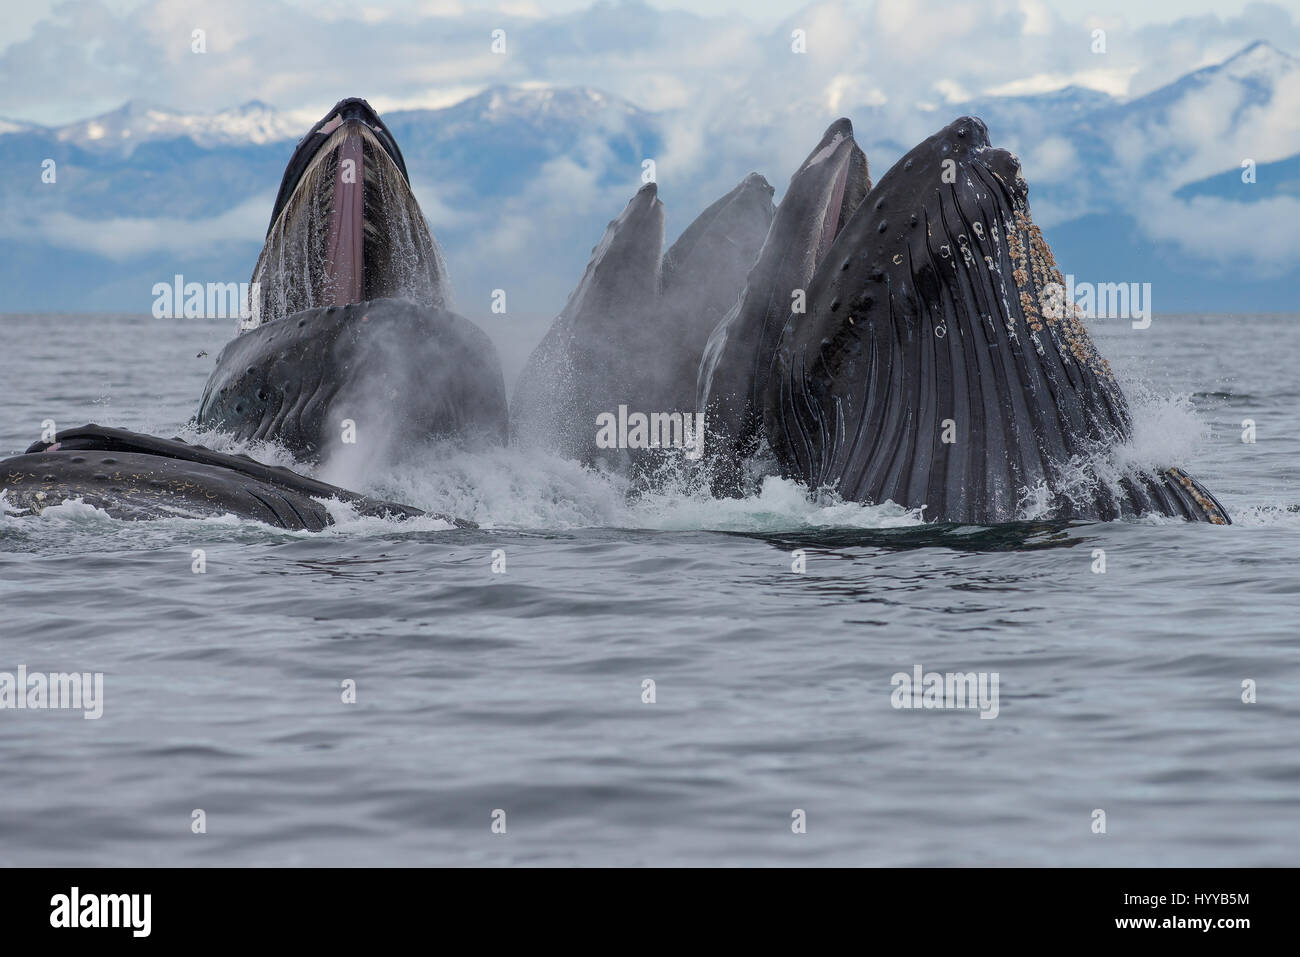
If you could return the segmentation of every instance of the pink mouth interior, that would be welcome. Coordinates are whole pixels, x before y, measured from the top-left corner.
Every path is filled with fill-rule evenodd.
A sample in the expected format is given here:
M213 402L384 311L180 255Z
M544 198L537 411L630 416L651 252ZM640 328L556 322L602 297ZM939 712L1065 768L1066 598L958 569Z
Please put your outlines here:
M816 259L819 263L837 235L851 158L851 153L841 165L832 187L821 234L817 249Z
M337 149L336 178L326 245L326 280L334 306L362 301L363 293L364 253L363 245L364 207L364 158L363 141L359 130L352 129Z

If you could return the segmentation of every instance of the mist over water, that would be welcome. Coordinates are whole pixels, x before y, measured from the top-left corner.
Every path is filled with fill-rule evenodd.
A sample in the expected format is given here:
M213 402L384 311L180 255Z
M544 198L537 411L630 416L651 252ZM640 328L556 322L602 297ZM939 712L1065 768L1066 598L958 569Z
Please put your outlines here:
M664 250L665 212L656 184L644 184L607 228L564 307L522 369L511 400L511 432L520 445L552 450L591 465L606 464L621 471L643 473L657 464L640 444L617 442L618 450L597 436L596 423L627 411L636 417L654 415L693 416L700 410L696 397L698 371L710 334L740 297L773 219L772 187L759 174L751 174L698 214L671 246ZM681 428L674 443L682 446Z
M1299 849L1300 761L1291 732L1300 716L1295 624L1300 607L1300 396L1289 358L1300 352L1300 317L1156 316L1148 331L1098 320L1090 328L1134 404L1134 460L1180 463L1220 498L1236 523L1226 528L1160 520L1092 525L1028 521L995 528L930 526L902 508L841 503L774 478L748 499L712 500L688 472L653 493L539 450L437 448L402 461L357 489L480 522L468 532L431 518L400 523L348 515L322 534L292 533L234 519L121 522L71 502L34 519L0 515L0 670L104 671L104 716L29 711L0 714L0 763L12 769L0 807L0 846L9 864L809 863L814 864L1293 864ZM89 421L221 444L184 426L232 323L119 317L11 316L0 318L0 450L21 453L50 417L63 429ZM890 676L920 663L926 670L999 672L1000 715L893 710ZM519 303L505 316L467 313L501 348L508 388L549 320ZM271 463L292 464L284 451L263 444L235 447ZM508 811L508 834L490 833L492 809ZM208 834L189 832L193 808L208 812ZM792 809L807 810L808 834L790 833ZM358 704L340 703L340 681L357 681ZM1093 809L1107 810L1108 834L1089 832ZM1240 702L1244 679L1258 681L1258 704ZM1257 443L1239 441L1244 418L1257 422ZM191 572L192 549L206 550L207 572ZM491 573L492 550L505 550L506 574ZM644 679L656 681L656 703L641 703ZM1097 548L1107 552L1106 574L1090 572ZM795 549L806 552L805 574L790 570Z

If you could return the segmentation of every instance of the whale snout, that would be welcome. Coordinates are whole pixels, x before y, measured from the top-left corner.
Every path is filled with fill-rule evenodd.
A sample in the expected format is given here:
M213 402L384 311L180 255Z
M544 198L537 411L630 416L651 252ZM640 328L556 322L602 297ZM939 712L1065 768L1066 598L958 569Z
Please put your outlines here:
M954 120L931 137L927 142L937 142L941 144L944 151L974 150L989 146L991 142L987 126L981 118L965 115Z
M993 174L999 178L1016 200L1023 201L1028 197L1028 184L1023 174L1021 163L1017 155L1005 149L991 148L982 153L983 163Z

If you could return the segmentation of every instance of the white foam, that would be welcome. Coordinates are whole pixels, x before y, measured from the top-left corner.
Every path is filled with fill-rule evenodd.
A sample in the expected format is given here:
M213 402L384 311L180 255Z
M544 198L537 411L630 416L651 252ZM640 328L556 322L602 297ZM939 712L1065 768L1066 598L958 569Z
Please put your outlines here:
M39 514L41 520L67 524L81 525L111 522L112 518L103 510L93 505L84 502L80 496L43 508Z
M380 484L357 490L431 511L472 520L484 527L558 530L599 527L662 530L711 530L766 531L832 527L879 528L921 523L919 512L892 505L865 505L844 501L829 491L811 497L803 485L769 475L756 493L745 498L714 498L708 491L707 475L691 463L668 464L656 477L655 488L648 491L623 475L592 469L537 449L499 448L467 452L446 445L410 461L386 468Z
M1164 468L1192 461L1210 437L1210 428L1193 407L1190 396L1185 394L1159 395L1141 382L1127 386L1132 414L1132 436L1129 442L1116 447L1112 456L1117 465L1141 468Z
M681 531L702 530L766 532L837 528L877 529L923 524L921 512L892 504L866 505L846 501L826 489L811 496L801 484L769 475L754 482L755 492L743 498L714 498L698 464L675 461L663 468L652 491L623 476L593 469L535 448L501 447L467 450L450 445L435 445L396 465L357 470L352 462L345 483L340 475L296 461L281 445L263 441L237 441L220 432L199 432L184 430L185 440L233 454L245 454L265 464L282 466L375 497L408 504L433 513L471 520L486 528L560 531L584 528L616 528ZM1133 439L1104 455L1074 462L1061 495L1088 496L1099 482L1114 485L1125 470L1187 466L1195 473L1196 458L1210 431L1186 395L1160 396L1140 383L1126 383L1133 414ZM369 536L402 531L443 531L454 526L433 516L404 519L363 516L345 502L326 501L325 506L336 523L325 534ZM1300 527L1300 514L1286 503L1239 505L1227 501L1234 522L1245 526ZM76 499L44 510L46 520L73 522L112 521L105 513ZM1051 498L1045 487L1020 490L1020 517L1031 521L1049 515ZM230 515L217 518L165 518L148 524L201 521L227 525L241 521ZM4 522L32 520L12 516L13 508L0 496Z

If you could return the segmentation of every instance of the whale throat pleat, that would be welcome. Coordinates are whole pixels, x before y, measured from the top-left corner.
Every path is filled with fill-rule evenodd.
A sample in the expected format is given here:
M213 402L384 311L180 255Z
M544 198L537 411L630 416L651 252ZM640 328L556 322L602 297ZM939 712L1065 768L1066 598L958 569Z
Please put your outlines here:
M847 499L923 508L926 518L987 524L1029 517L1108 519L1155 512L1208 521L1227 521L1221 506L1184 472L1116 465L1111 453L1131 438L1131 413L1109 365L1097 351L1074 304L1063 302L1064 280L1041 233L1030 217L1025 183L1013 155L990 146L982 122L965 117L923 142L884 176L842 230L812 279L808 315L786 321L763 405L769 441L787 473L815 488L830 487Z

